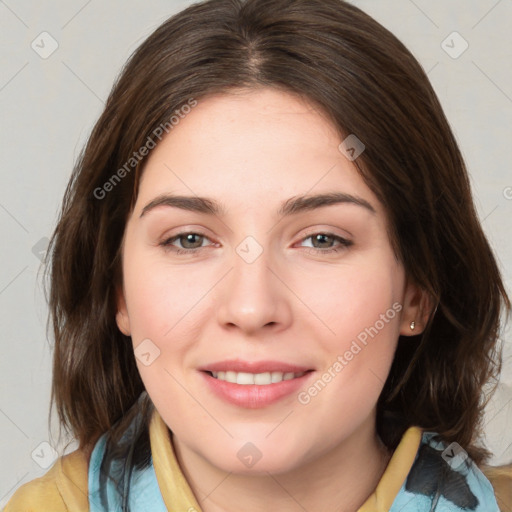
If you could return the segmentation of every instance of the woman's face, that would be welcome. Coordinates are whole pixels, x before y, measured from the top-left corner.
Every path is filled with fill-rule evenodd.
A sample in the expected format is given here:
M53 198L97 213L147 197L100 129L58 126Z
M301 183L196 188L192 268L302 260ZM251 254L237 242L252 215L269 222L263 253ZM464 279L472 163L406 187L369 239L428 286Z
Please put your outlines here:
M342 141L328 121L313 108L286 93L265 89L204 98L151 152L144 171L135 208L127 224L123 244L123 284L117 320L120 329L131 336L142 380L155 406L181 446L219 468L230 472L269 471L277 473L297 468L346 443L359 431L374 432L376 404L389 371L399 334L410 334L409 323L417 318L417 290L406 282L403 268L395 258L387 234L385 212L350 160L337 148Z

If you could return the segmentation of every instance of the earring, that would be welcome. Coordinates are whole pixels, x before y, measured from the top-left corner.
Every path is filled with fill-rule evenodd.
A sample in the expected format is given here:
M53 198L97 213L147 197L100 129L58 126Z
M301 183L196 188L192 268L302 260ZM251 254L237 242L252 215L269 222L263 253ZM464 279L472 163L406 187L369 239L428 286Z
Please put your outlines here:
M410 329L413 330L414 330L415 326L415 322L413 321L411 321L410 325Z

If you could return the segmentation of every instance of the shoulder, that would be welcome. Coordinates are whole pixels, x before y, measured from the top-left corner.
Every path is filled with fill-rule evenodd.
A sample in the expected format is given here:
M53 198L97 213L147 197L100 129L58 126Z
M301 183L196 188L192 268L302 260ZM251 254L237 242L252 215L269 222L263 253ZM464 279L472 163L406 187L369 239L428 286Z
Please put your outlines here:
M505 466L482 466L480 469L493 486L496 498L501 511L505 512L508 511L512 511L512 463Z
M89 510L88 499L88 483L87 479L88 469L88 455L79 449L71 453L58 458L52 467L42 476L26 483L17 489L3 510L3 512L80 512Z

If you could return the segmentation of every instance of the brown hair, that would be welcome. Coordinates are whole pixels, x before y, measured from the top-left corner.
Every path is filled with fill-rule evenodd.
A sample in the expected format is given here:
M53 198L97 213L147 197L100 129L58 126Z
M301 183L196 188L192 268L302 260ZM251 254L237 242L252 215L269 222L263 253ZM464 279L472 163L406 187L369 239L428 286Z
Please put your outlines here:
M367 148L355 161L364 180L383 204L389 219L391 243L408 276L429 294L436 309L422 335L399 338L395 359L377 405L377 430L388 447L395 448L407 426L416 425L462 445L477 464L484 462L491 454L475 443L481 434L485 401L484 384L500 376L502 356L498 341L501 309L509 313L511 307L494 257L477 218L464 162L439 102L421 66L397 38L361 10L341 0L211 0L188 7L162 24L133 54L114 85L103 112L77 162L65 194L61 214L48 252L51 273L49 303L55 340L52 394L61 423L76 436L82 449L92 444L103 432L127 424L122 420L144 390L135 362L131 340L116 328L116 288L122 283L120 247L126 221L134 205L145 158L126 166L132 157L178 109L195 100L241 88L272 87L298 95L311 103L333 123L342 138L354 133ZM122 179L113 181L113 174L123 167Z

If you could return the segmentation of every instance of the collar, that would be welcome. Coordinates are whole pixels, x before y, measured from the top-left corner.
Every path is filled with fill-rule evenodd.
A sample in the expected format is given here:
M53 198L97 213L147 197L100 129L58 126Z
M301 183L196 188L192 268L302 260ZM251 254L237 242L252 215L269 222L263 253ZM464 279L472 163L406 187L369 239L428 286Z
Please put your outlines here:
M404 433L399 444L395 450L375 490L358 510L357 512L386 512L390 510L393 503L407 477L415 459L422 437L422 429L416 426L411 426Z
M185 477L182 472L177 460L169 430L167 426L156 409L154 408L149 428L151 448L154 468L161 494L166 507L170 511L177 510L195 512L201 512L201 509Z

